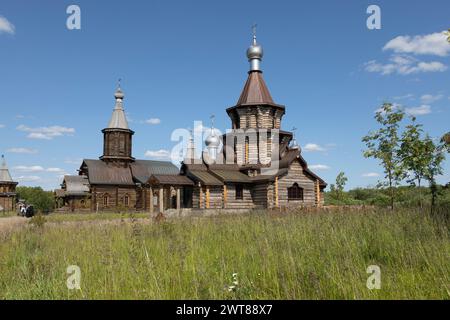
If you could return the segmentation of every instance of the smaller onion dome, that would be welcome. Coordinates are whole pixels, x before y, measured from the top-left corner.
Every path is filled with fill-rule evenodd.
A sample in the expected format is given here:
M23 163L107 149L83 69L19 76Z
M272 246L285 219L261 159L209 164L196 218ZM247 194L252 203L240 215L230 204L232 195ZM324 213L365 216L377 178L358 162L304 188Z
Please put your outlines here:
M114 95L115 98L118 99L122 99L124 98L124 94L120 87L118 87Z
M211 131L211 134L206 138L205 143L207 147L218 148L220 145L220 137L216 135L216 134L213 128Z

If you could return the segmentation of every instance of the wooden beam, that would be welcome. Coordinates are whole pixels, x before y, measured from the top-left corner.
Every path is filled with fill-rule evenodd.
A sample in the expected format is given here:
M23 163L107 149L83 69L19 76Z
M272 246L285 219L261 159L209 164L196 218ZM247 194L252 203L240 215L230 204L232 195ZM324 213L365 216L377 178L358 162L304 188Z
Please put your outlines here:
M150 198L150 202L149 209L150 213L153 213L154 209L154 206L153 199L154 201L153 197L154 199L153 192L153 188L151 187L149 188Z
M199 209L202 209L202 205L203 191L202 187L199 183Z
M223 190L223 208L226 208L227 202L227 187L224 183Z
M209 187L206 187L206 209L209 209L210 207L210 192Z
M320 186L319 181L320 180L316 179L315 187L316 191L316 206L319 207L320 207L321 203Z
M177 210L180 210L181 209L180 188L178 187L176 191L176 198L177 196L176 202Z
M278 182L278 177L279 176L275 177L275 207L279 208L279 199Z
M159 209L160 213L163 213L164 211L164 191L162 187L160 187L159 192Z

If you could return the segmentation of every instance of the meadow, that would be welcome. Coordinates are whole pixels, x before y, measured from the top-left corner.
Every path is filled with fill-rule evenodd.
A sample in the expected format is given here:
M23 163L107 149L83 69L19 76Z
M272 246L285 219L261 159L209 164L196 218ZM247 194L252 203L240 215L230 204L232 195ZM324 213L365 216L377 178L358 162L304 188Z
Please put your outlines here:
M159 222L144 216L111 215L106 219L97 219L98 215L49 215L44 223L27 225L13 232L0 234L0 299L450 299L450 248L449 221L444 214L432 216L419 209L400 209L394 212L382 209L368 209L360 212L310 212L270 213L262 211L244 215L171 219ZM78 265L81 271L81 290L69 290L66 285L68 276L66 272L68 265ZM369 265L378 265L381 270L381 289L370 290L365 286L369 275L366 270Z

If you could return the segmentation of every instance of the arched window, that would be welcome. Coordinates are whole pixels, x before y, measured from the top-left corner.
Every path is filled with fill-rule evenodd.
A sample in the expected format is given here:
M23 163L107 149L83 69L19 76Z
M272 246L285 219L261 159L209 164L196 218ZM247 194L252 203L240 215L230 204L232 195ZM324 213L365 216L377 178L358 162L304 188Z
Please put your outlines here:
M109 203L109 198L108 194L105 194L103 197L103 203L104 207L107 207Z
M304 199L303 188L299 187L300 186L296 183L295 183L290 187L288 189L288 199L289 201L294 200L299 200L303 201Z

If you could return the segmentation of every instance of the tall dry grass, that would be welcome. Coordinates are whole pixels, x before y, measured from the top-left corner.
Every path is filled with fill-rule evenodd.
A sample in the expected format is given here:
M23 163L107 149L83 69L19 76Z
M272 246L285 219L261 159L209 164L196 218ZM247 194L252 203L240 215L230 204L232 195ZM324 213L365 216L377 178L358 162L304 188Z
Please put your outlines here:
M228 216L171 220L160 223L142 223L136 220L111 223L96 221L86 224L47 224L40 228L32 226L10 235L0 243L0 298L5 299L412 299L450 299L450 238L448 221L427 215L419 211L402 210L395 212L377 210L354 213L312 213L270 214L262 212L242 216ZM77 264L81 269L81 290L68 290L66 286L66 267ZM366 286L368 275L365 271L369 265L378 265L381 269L382 290L369 290Z

